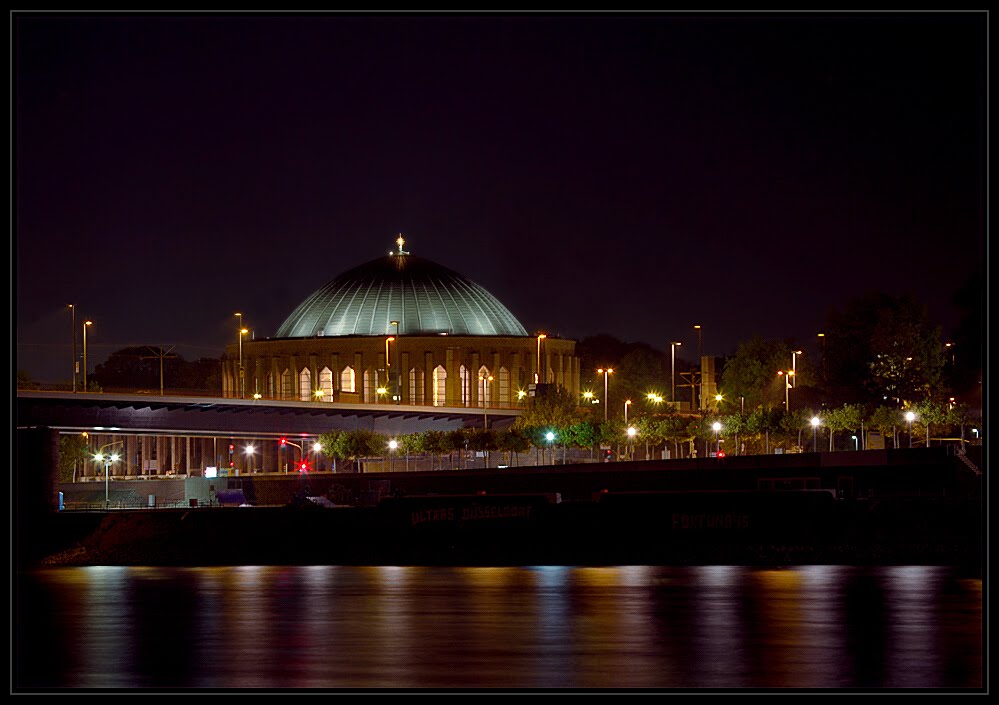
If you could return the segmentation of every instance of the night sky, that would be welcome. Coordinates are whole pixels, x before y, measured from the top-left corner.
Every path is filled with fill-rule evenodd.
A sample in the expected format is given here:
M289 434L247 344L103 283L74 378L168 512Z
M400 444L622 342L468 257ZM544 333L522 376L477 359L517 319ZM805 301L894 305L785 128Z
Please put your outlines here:
M217 355L236 338L236 310L258 338L269 336L308 294L348 268L388 253L401 231L411 252L459 271L497 295L527 328L578 339L602 332L668 349L670 339L696 346L695 323L704 326L704 354L726 354L752 335L797 339L812 347L828 310L870 289L913 295L926 304L946 335L959 322L952 295L984 261L986 15L982 13L861 14L349 16L13 15L12 269L18 367L40 380L70 380L70 303L96 324L88 336L90 366L127 344L172 344L188 359Z

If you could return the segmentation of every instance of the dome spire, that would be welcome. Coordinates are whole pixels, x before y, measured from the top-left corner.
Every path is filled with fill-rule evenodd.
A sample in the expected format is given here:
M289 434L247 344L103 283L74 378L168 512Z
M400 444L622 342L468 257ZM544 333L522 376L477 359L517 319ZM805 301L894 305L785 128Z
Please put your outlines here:
M405 243L405 239L400 232L395 242L398 247L398 252L394 254L405 255L411 254L409 252L404 250L403 247Z

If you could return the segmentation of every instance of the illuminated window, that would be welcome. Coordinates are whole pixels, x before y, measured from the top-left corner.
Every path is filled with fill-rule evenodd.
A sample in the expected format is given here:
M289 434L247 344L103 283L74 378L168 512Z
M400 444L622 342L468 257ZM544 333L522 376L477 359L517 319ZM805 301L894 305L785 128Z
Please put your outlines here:
M294 399L293 376L290 370L286 368L281 375L281 393L280 398L285 399Z
M329 402L333 401L333 372L328 368L324 367L319 376L320 388L323 393L322 399Z
M510 393L510 372L504 367L500 367L498 373L498 397L497 401L502 405L508 404L511 402Z
M447 373L443 366L438 365L433 371L433 406L443 406L446 402L446 383Z
M478 397L478 406L483 407L488 406L492 396L492 382L488 381L490 374L489 370L484 366L480 366L478 373L477 381Z
M470 402L470 373L463 364L459 368L460 394L460 402L462 406L468 406Z
M412 368L409 373L409 403L416 405L420 405L424 404L424 380L425 376L423 370L419 368Z
M341 373L341 390L345 392L356 393L356 377L354 369L350 366L346 366Z
M377 403L377 389L379 384L378 379L378 370L365 370L363 377L363 400L367 403Z
M300 392L299 396L301 401L310 401L312 398L311 374L308 368L303 368L299 375L299 388Z

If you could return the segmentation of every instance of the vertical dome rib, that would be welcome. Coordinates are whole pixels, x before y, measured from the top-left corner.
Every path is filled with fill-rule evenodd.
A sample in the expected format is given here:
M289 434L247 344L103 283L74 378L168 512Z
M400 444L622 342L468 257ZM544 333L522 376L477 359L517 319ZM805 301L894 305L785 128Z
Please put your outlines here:
M392 320L399 321L399 335L433 335L441 333L477 336L528 336L527 332L507 308L485 289L452 270L425 259L406 254L397 254L376 259L345 272L313 293L294 310L276 331L279 338L310 337L321 334L328 336L386 336Z

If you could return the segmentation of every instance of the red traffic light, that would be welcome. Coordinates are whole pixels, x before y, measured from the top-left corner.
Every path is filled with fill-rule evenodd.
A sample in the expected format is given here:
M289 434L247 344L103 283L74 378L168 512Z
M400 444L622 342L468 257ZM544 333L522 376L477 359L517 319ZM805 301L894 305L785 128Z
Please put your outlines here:
M288 443L287 442L286 438L282 437L280 440L280 445L284 446Z
M231 454L234 450L234 446L233 444L229 444L229 451Z

